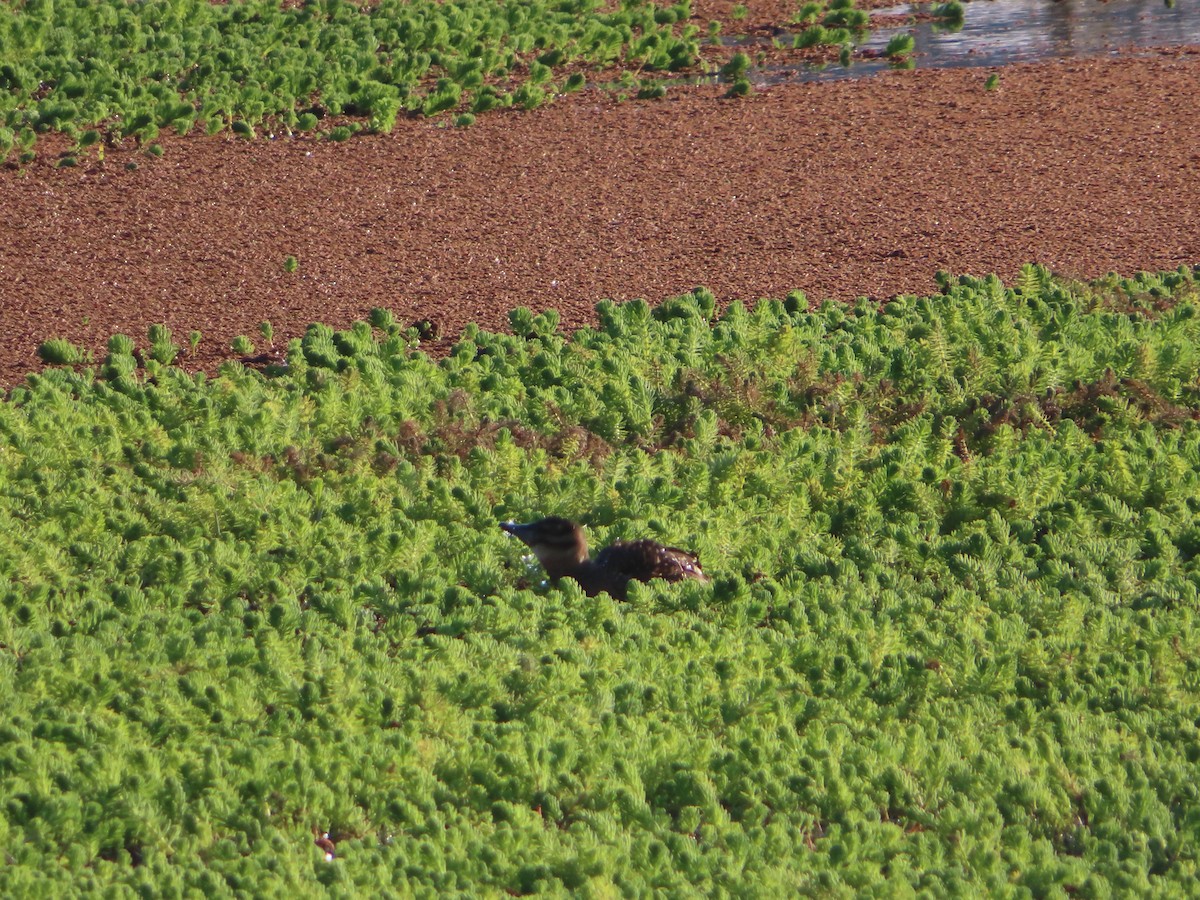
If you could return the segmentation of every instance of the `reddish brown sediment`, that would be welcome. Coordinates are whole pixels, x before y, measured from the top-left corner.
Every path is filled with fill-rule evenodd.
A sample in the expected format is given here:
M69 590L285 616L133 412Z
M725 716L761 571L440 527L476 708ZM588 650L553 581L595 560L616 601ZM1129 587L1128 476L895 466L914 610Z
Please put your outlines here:
M271 321L277 346L317 320L342 328L382 305L405 321L432 320L446 342L468 322L504 329L511 307L557 308L567 327L591 322L599 299L663 298L706 284L722 302L803 291L813 300L932 292L937 269L1014 277L1022 263L1037 261L1064 275L1083 278L1200 263L1200 136L1188 113L1200 91L1200 57L1179 55L1048 63L1004 69L999 90L984 90L988 69L918 70L849 82L785 85L726 101L718 88L672 89L666 100L618 103L592 90L535 111L482 115L470 129L421 120L399 122L392 135L361 136L343 143L312 139L242 140L228 136L165 137L163 158L152 160L131 147L108 152L101 168L92 157L76 168L51 167L63 139L45 138L33 166L0 171L0 384L13 384L39 365L34 351L45 338L64 337L102 356L105 339L122 331L144 346L149 325L165 322L182 345L193 328L204 334L198 355L184 365L213 367L239 333L258 338L259 322ZM300 259L297 273L283 270L289 255Z

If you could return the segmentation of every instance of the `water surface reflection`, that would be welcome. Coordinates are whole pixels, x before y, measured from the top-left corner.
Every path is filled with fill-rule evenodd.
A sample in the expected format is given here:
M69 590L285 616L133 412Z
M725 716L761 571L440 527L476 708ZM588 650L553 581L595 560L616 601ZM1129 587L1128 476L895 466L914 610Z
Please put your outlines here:
M823 67L768 66L756 73L759 83L858 77L889 68L890 63L882 59L861 59L857 54L879 55L896 34L910 33L916 42L911 64L920 67L994 66L1051 59L1091 57L1156 48L1200 45L1200 3L1185 0L1171 7L1160 0L977 0L964 4L965 14L961 27L949 28L943 23L927 21L873 30L855 49L856 57L848 68L834 63ZM913 2L875 11L874 16L914 15L931 12L932 4ZM783 35L780 40L790 45L791 35Z

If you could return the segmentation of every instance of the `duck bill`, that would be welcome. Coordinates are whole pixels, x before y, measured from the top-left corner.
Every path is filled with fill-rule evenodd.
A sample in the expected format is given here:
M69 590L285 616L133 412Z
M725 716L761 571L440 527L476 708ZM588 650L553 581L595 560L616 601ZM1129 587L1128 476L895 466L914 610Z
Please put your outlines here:
M514 536L528 544L527 536L530 534L531 525L518 523L511 521L499 522L500 528L508 534Z

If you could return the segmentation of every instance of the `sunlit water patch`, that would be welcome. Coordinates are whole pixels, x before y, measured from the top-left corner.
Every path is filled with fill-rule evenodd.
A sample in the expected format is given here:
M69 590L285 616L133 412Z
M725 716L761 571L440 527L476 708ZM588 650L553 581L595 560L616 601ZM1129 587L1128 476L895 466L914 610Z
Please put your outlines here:
M1157 48L1200 45L1200 4L1185 1L1169 7L1163 0L979 0L965 4L965 15L960 27L933 20L873 29L862 43L856 46L850 66L833 63L823 66L791 65L768 65L750 73L751 80L761 84L865 76L896 66L882 55L890 40L898 34L911 34L916 44L907 67L955 67L994 66L1061 58L1085 58ZM930 14L932 3L907 3L874 12L872 18ZM794 35L786 34L777 39L789 46ZM752 49L756 40L732 41Z

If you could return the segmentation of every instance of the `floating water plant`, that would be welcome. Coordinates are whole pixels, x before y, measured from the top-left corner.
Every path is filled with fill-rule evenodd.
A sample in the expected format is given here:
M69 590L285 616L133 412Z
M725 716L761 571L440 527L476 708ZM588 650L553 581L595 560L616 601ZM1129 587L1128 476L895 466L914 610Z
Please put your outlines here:
M832 0L822 20L823 25L833 27L843 27L856 30L863 30L869 25L869 15L865 10L855 9L853 0Z
M88 360L85 351L68 340L60 338L44 341L37 349L37 357L49 365L74 365L83 363Z
M934 4L930 10L930 14L937 19L943 20L949 23L962 23L964 16L964 5L958 0L949 0L949 2Z
M133 375L138 366L138 362L134 355L135 345L132 339L125 335L119 334L111 336L107 344L107 354L100 372L103 378L122 387L133 385Z
M908 56L913 52L915 45L915 40L913 36L909 34L897 34L890 39L884 51L884 55L889 58L896 59L902 59Z
M147 356L164 365L170 365L176 358L180 350L179 346L173 342L171 330L166 326L161 324L150 325L148 332L148 339L151 345Z
M802 32L794 37L793 45L795 49L804 49L828 43L828 32L822 25L811 25Z
M662 80L648 80L641 83L637 95L637 99L660 99L666 96L667 92L667 86Z
M748 78L741 77L734 80L730 85L725 95L727 98L744 97L750 95L753 91L752 86Z
M727 80L733 81L744 77L750 68L750 58L743 52L737 51L730 59L720 70L721 76Z
M512 103L527 110L535 109L543 104L547 98L546 91L539 87L526 83L517 88L512 94Z
M440 112L456 108L460 104L462 97L462 87L447 79L440 79L436 91L428 96L422 107L423 115L432 116Z
M593 2L558 4L540 0L517 7L474 0L450 6L429 0L368 4L328 3L292 4L255 0L229 4L154 0L146 3L24 4L6 7L0 19L0 43L7 51L0 75L0 116L9 131L77 130L118 122L123 135L149 144L164 127L185 134L198 127L210 135L228 128L241 137L312 130L325 114L359 118L369 131L388 132L404 111L432 115L475 103L475 95L491 82L512 80L507 92L523 85L547 88L565 68L597 71L613 65L629 70L680 71L699 60L699 28L692 24L689 2L661 6L637 0L610 11ZM527 90L520 105L532 106L538 94Z
M800 8L792 20L797 24L811 25L816 23L821 17L825 10L824 4L819 2L805 2Z
M269 375L232 363L210 376L136 359L132 340L114 336L103 370L44 369L0 399L0 812L8 857L0 870L3 896L284 894L673 894L906 896L927 891L965 895L1190 896L1199 864L1197 648L1200 644L1200 300L1195 269L1076 283L1029 265L1015 281L942 275L940 295L814 306L801 292L747 306L698 290L658 305L600 303L594 326L566 335L553 314L521 312L509 334L468 327L441 360L425 355L388 310L344 330L314 324ZM548 512L584 519L594 546L642 537L697 551L710 583L634 583L624 603L530 571L497 524Z

